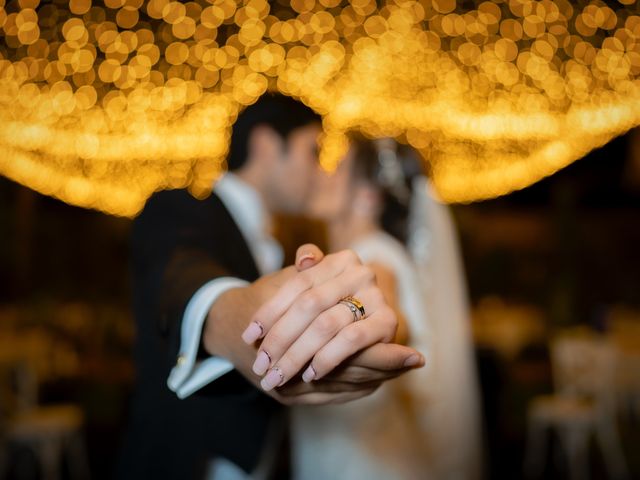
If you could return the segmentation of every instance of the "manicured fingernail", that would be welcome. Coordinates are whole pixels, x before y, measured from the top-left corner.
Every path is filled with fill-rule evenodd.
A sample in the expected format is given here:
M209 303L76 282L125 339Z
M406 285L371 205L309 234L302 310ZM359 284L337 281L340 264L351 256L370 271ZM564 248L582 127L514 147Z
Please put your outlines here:
M261 386L263 390L268 391L280 385L284 380L284 375L279 367L275 367L269 371L266 376L261 380Z
M252 321L242 334L242 338L245 343L250 344L254 343L257 340L264 334L264 330L261 324L255 321Z
M406 367L412 367L416 366L421 365L424 363L424 358L422 355L416 354L412 354L412 355L408 357L405 361L403 365Z
M304 253L300 258L298 262L299 267L301 268L305 268L309 266L315 258L315 255L312 253Z
M263 375L271 365L271 359L268 353L264 350L260 350L257 355L254 363L252 367L253 372L257 375Z
M311 382L315 377L316 373L312 366L311 365L303 372L302 377L303 381L307 383Z

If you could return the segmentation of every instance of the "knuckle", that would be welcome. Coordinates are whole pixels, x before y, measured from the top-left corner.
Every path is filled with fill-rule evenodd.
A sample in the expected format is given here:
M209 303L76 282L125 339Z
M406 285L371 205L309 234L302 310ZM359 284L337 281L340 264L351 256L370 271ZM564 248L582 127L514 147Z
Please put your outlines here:
M381 319L385 327L385 332L383 336L383 341L386 343L392 341L395 336L398 326L398 318L395 312L391 308L385 309L384 315L381 318Z
M313 284L313 279L308 270L298 273L292 281L294 282L294 286L297 291L304 291L310 289Z
M388 316L388 321L390 326L394 331L398 326L398 317L395 311L393 311L390 307L389 309Z
M386 306L386 302L383 294L381 290L377 286L373 286L372 288L367 289L366 294L368 299L368 303L373 306L373 305L380 306L380 308L384 308Z
M306 289L309 289L313 287L314 283L314 274L310 272L308 270L304 272L301 273L302 277L301 277L303 285Z
M341 332L344 341L353 346L360 346L365 342L366 338L366 332L362 329L357 327L360 326L356 323L350 328L344 328Z
M299 308L304 311L313 311L317 309L320 305L322 300L317 291L311 290L301 296L299 302Z
M387 302L386 302L384 294L381 288L376 284L374 288L374 294L376 298L376 300L388 306Z
M349 249L345 249L338 252L334 254L336 261L343 265L355 265L361 263L359 258L354 251Z
M345 258L346 261L351 264L361 264L360 258L358 256L353 250L349 249L343 251Z
M335 315L328 313L324 313L317 317L315 323L315 328L318 334L324 336L331 336L338 330L339 324L339 319Z
M362 277L364 282L369 283L376 283L376 275L372 268L369 267L363 264L360 268L360 272L359 272Z
M389 325L397 323L397 316L394 310L386 305L382 307L377 311L379 317L377 321L385 325Z
M367 289L362 296L362 297L366 298L367 303L364 304L366 312L366 316L369 317L375 313L379 312L387 307L387 304L382 293L375 289Z

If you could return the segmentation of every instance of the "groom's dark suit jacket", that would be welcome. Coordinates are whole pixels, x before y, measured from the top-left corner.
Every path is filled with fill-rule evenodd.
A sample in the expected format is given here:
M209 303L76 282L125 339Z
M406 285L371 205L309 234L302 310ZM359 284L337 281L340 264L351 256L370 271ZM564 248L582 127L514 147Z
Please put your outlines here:
M179 353L181 319L189 299L204 283L221 276L232 276L252 281L258 277L258 271L248 247L237 226L219 198L214 194L204 200L197 200L183 190L159 192L151 198L133 225L133 264L134 310L137 330L136 355L137 377L129 430L117 470L117 478L154 479L201 479L208 460L216 456L224 456L249 472L256 465L270 420L278 408L277 403L251 385L234 370L185 399L179 399L167 386L167 379Z

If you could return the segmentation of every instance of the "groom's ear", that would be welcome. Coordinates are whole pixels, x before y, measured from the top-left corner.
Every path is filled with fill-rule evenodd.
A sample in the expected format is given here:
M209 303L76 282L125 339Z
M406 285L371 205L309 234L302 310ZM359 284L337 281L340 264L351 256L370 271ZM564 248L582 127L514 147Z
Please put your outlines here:
M314 266L320 262L324 256L323 252L314 244L304 244L297 249L296 255L295 266L298 271L303 271L308 269Z

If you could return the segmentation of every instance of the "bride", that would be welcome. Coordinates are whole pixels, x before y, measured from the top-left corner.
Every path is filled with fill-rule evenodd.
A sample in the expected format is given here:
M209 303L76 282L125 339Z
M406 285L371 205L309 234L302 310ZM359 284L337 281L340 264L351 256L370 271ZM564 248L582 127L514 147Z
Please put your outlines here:
M396 310L399 320L398 338L425 354L427 366L386 384L370 396L347 404L316 407L295 407L292 411L292 446L294 479L302 480L449 479L472 480L480 476L480 452L477 389L472 354L464 283L453 227L445 207L432 199L428 182L420 173L420 162L415 154L389 140L375 142L352 135L349 151L335 173L321 180L311 211L327 223L330 251L352 248L374 271L388 303Z

